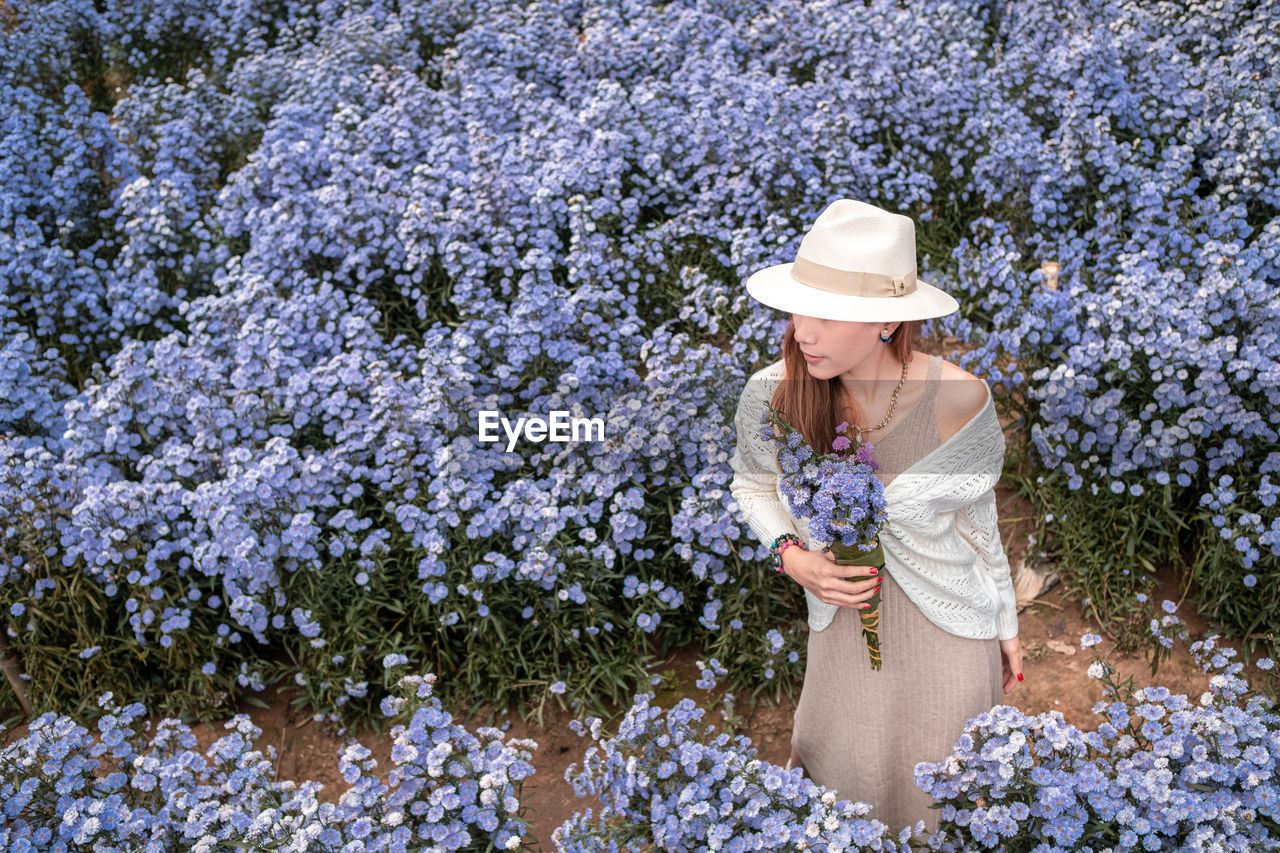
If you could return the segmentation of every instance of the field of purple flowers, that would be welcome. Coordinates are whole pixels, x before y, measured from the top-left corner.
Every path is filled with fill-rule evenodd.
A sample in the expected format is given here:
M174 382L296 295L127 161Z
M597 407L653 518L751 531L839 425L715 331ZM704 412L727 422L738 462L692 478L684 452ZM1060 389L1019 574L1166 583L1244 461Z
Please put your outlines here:
M1155 566L1177 566L1199 611L1252 651L1277 652L1280 454L1280 107L1275 10L1263 2L884 2L285 2L281 0L0 0L0 599L3 651L44 723L4 757L11 849L367 849L520 847L518 790L528 746L453 726L441 708L483 700L519 709L550 699L581 709L628 701L648 684L647 662L697 643L738 690L788 689L802 668L803 600L778 584L728 493L733 408L748 375L774 358L784 319L749 304L740 283L752 269L791 258L805 226L834 197L864 198L917 219L924 277L959 296L965 311L926 329L967 342L966 367L989 378L1027 443L1009 470L1044 520L1039 541L1108 626L1131 635L1145 622ZM1199 849L1198 824L1226 849L1253 849L1277 836L1275 716L1240 691L1197 708L1205 726L1150 697L1129 697L1150 725L1151 764L1086 761L1059 729L996 715L957 749L952 772L1024 748L1017 791L1084 789L991 814L954 813L975 847L1031 837L1028 819L1085 827L1097 849ZM704 786L652 811L634 765L596 764L583 788L605 793L606 810L564 834L565 849L609 849L634 824L671 849L770 849L797 827L812 849L893 848L893 839L790 778L781 789L742 745L703 737L687 707L662 717L727 774L705 781L694 750L654 765L654 778ZM316 811L313 791L278 784L239 734L201 758L175 726L143 739L137 710L223 718L271 683L294 684L308 712L337 725L400 715L396 780L356 784L350 803ZM476 437L481 410L514 418L560 410L605 422L605 442L523 443L515 453ZM642 748L657 722L643 701L607 749ZM1153 811L1086 822L1123 788ZM1007 799L1010 780L974 770L963 785ZM711 793L729 810L700 823L681 809ZM97 740L73 721L99 717ZM404 683L402 667L435 677ZM1112 749L1102 727L1088 747Z

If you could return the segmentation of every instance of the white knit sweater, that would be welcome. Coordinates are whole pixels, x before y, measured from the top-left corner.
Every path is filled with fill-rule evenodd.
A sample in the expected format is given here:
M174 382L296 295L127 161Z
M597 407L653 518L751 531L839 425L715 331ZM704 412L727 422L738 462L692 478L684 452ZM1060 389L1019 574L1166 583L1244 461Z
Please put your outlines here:
M885 489L887 516L880 535L888 572L931 622L954 635L976 639L1010 639L1018 635L1016 596L998 528L994 488L1003 470L1005 441L988 385L987 402L981 411L944 442L893 479ZM730 490L751 530L766 547L782 532L795 533L812 550L828 544L813 541L805 519L796 520L787 507L779 487L781 470L777 462L776 445L761 436L761 415L786 371L781 359L752 375L741 395L735 420L738 443L730 462L734 474ZM809 626L817 632L828 626L838 609L806 590Z

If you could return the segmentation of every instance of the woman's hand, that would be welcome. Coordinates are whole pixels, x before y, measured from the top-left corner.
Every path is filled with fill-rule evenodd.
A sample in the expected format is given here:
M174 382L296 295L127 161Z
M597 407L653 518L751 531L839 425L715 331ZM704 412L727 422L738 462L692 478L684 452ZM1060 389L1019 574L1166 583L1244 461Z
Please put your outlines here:
M1000 642L1001 652L1003 663L1003 693L1009 694L1023 678L1023 658L1021 645L1018 637Z
M822 601L828 604L859 609L869 606L865 604L879 588L882 577L877 568L870 566L842 566L836 564L834 554L829 551L819 552L809 551L793 546L782 551L782 561L785 572ZM852 581L843 579L850 577L856 578Z

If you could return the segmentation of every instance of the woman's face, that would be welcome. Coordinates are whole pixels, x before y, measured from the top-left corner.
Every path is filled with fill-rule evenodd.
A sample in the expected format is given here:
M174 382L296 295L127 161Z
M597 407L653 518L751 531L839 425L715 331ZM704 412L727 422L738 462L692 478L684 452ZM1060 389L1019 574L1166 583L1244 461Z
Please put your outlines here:
M822 319L792 314L795 340L804 354L810 376L816 379L827 379L837 377L873 357L881 355L886 346L879 339L881 330L887 328L892 334L899 323L870 323Z

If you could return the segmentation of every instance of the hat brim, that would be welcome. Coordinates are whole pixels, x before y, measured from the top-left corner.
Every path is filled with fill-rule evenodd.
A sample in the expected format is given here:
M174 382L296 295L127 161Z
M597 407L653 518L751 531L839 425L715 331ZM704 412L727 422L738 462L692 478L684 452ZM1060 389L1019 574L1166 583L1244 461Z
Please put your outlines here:
M949 294L918 278L914 292L900 296L886 297L863 297L828 292L803 284L790 276L791 262L760 269L748 278L746 288L749 295L763 304L784 312L825 319L859 322L889 322L927 319L949 315L959 310L959 303Z

